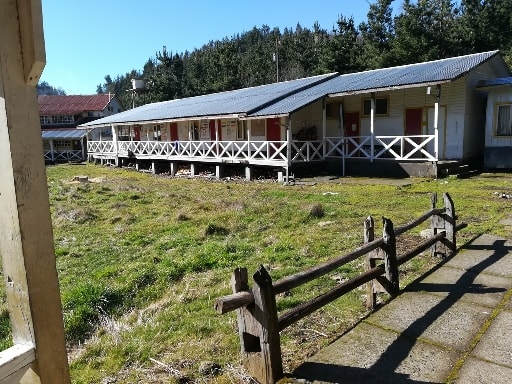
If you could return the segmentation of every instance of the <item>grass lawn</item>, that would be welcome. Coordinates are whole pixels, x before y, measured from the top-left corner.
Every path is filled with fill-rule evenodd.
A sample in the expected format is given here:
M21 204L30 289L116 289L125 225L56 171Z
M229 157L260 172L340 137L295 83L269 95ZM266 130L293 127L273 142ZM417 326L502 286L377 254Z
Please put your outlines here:
M406 183L395 184L363 178L342 178L334 180L312 181L285 186L269 180L251 182L177 178L88 164L50 166L47 170L58 269L73 383L177 383L192 382L227 383L250 382L240 366L236 314L218 315L213 310L214 299L231 292L229 281L234 267L247 266L250 276L263 263L274 280L343 254L362 244L362 224L367 215L373 215L377 223L376 235L381 233L380 216L387 216L398 226L417 217L430 209L430 192L450 192L460 221L470 224L458 237L459 245L484 232L507 236L507 229L498 222L507 216L511 202L498 194L512 194L512 174L485 174L470 179L410 180ZM364 288L350 293L282 332L281 338L285 371L291 371L308 356L335 338L366 314ZM362 258L277 300L279 310L287 309L330 288L361 271L364 263ZM402 267L402 285L428 270L437 260L425 254ZM3 302L0 307L0 334L5 348L9 343L8 315ZM399 239L402 248L419 240L419 229ZM87 175L90 182L72 182L76 175Z

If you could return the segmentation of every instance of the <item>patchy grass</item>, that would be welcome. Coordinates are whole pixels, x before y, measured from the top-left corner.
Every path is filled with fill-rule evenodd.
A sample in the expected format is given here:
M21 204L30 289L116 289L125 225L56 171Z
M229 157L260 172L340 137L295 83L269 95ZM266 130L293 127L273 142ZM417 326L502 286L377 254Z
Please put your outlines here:
M409 185L377 184L368 179L342 178L333 181L283 186L274 182L218 182L205 180L173 179L128 170L87 165L81 166L62 165L47 168L56 253L73 383L108 382L125 383L142 382L167 383L192 381L215 383L251 382L240 367L236 314L218 315L212 310L215 298L230 293L230 279L233 268L244 265L252 275L261 263L266 266L274 280L343 254L362 244L362 222L370 214L376 218L378 237L381 215L391 218L398 227L430 209L430 192L450 192L460 219L471 224L458 238L460 244L483 232L507 235L507 230L498 222L508 213L511 202L494 193L512 193L512 177L508 175L483 175L472 179L412 180ZM365 315L365 290L361 288L350 293L282 332L282 345L285 370L290 371L308 356L338 336ZM364 267L362 258L342 267L325 277L277 298L279 309L285 310L357 274ZM425 255L408 262L401 270L402 285L430 268L437 260ZM9 330L4 293L0 291L0 337L8 346ZM419 229L398 239L400 251L419 241ZM70 182L78 174L87 175L91 183Z

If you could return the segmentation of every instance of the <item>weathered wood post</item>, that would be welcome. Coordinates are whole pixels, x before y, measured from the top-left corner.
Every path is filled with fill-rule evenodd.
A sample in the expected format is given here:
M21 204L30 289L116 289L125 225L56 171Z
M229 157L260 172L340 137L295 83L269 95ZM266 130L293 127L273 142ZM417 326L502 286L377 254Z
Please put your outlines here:
M446 256L450 256L455 253L456 249L456 218L455 209L453 201L448 193L444 193L443 195L445 210L443 217L444 225L444 229L446 232L446 236L443 241L446 248Z
M364 222L364 243L366 244L374 240L374 220L372 216L368 216ZM367 308L373 310L376 306L376 285L374 280L372 280L367 283ZM366 256L366 270L370 270L376 266L376 260L382 258L378 256L376 250L369 252Z
M43 31L42 8L40 0L7 0L0 2L0 162L0 254L2 261L2 278L5 289L12 328L12 339L14 346L2 352L2 366L0 370L0 382L14 382L52 384L70 383L68 364L65 346L64 330L49 204L48 189L45 170L36 91L36 85L45 64L45 52Z
M237 309L238 325L241 347L242 362L249 374L261 383L273 384L282 378L283 374L277 311L275 296L273 290L271 277L262 265L253 277L255 283L252 291L254 298L254 304ZM232 286L234 293L248 290L248 277L246 268L239 268L233 273Z
M434 213L431 218L431 236L434 236L438 234L440 230L444 230L444 220L442 216ZM435 242L431 248L431 252L432 256L436 256L444 253L442 249L443 247L441 242ZM436 192L431 194L431 207L433 211L436 207L438 198Z
M383 236L384 244L382 247L385 270L385 278L376 278L392 297L398 295L399 291L399 277L396 250L396 236L394 230L393 224L391 220L383 217Z

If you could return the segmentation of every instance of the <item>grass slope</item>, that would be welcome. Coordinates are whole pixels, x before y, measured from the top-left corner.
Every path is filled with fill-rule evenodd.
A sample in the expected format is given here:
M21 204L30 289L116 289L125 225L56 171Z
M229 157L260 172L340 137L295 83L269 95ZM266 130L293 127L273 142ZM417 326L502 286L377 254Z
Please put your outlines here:
M408 222L429 209L431 192L450 192L460 219L471 224L459 237L459 244L479 233L488 232L505 235L505 229L498 222L506 215L510 202L494 193L512 193L512 178L508 175L484 175L473 179L413 180L407 185L376 183L368 179L343 178L329 182L304 183L286 187L274 182L220 182L199 179L193 180L156 176L125 169L106 168L87 164L80 166L66 165L47 167L56 252L73 383L165 383L200 382L217 383L250 382L239 365L239 346L235 313L221 316L212 311L215 298L230 293L229 282L232 270L239 266L247 267L251 275L261 263L266 266L274 280L349 251L362 243L362 222L368 215L389 217L398 225ZM339 335L364 315L364 289L354 291L281 333L285 370L290 371L307 356ZM363 266L363 260L357 260L329 275L278 299L278 308L283 310L319 293L356 274ZM402 271L404 284L429 268L436 261L426 255L407 264ZM8 346L9 326L5 303L1 305L0 331L4 344ZM402 247L419 240L417 232L401 238ZM91 182L82 183L70 181L77 175L87 175Z

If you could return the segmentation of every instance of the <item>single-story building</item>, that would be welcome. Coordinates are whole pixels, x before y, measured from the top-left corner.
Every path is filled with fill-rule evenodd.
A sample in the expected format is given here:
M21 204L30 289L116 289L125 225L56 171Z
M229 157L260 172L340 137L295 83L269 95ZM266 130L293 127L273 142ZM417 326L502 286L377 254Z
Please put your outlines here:
M66 162L80 162L86 160L86 144L87 130L74 128L76 129L64 129L60 130L56 129L48 130L42 130L43 149L44 157L46 163Z
M477 88L479 82L512 74L498 51L481 53L421 63L341 75L330 74L195 97L150 104L81 125L88 130L109 127L112 133L111 139L87 141L89 160L110 161L122 166L127 160L137 163L146 160L153 162L168 162L172 174L179 162L190 163L192 172L198 163L215 163L218 177L226 163L245 164L248 178L254 165L281 169L288 177L296 168L321 163L334 164L340 172L360 170L372 171L397 167L411 175L417 174L436 176L442 163L467 161L483 154L486 94Z
M480 84L479 89L488 93L487 103L485 133L484 168L489 169L503 168L512 169L512 77L505 77L484 81Z

